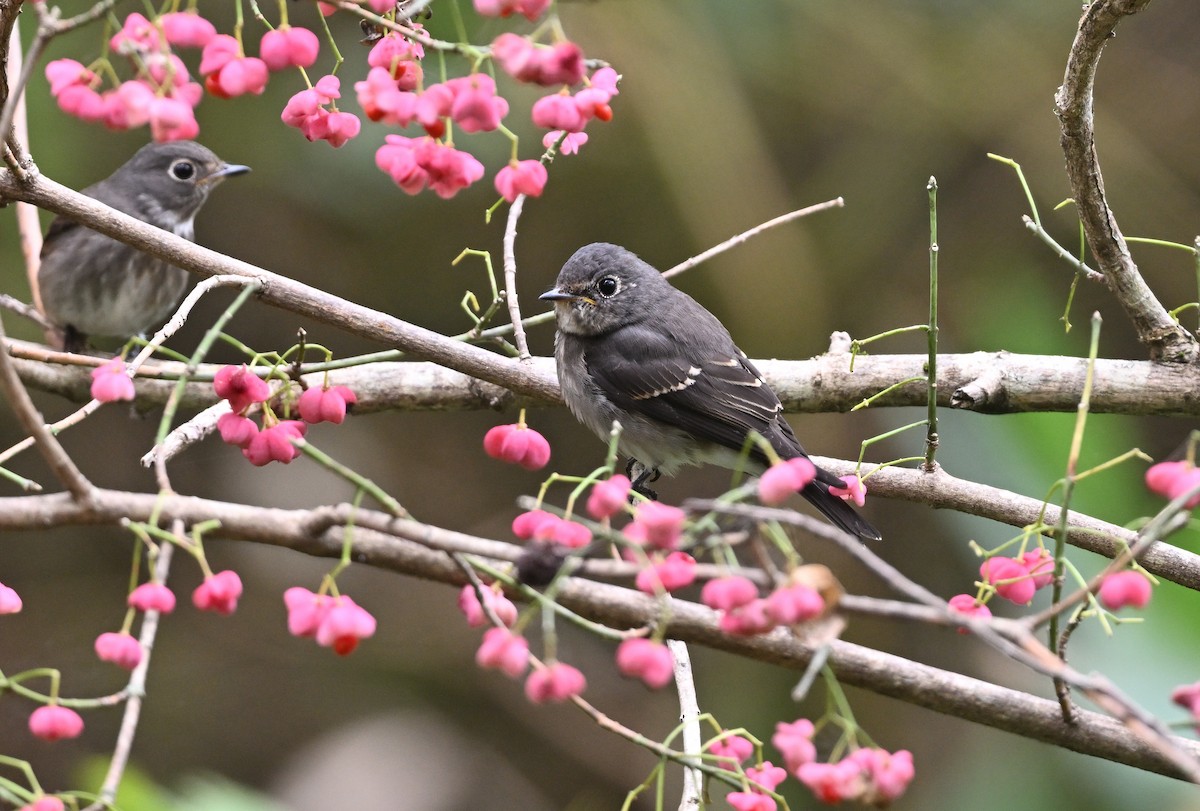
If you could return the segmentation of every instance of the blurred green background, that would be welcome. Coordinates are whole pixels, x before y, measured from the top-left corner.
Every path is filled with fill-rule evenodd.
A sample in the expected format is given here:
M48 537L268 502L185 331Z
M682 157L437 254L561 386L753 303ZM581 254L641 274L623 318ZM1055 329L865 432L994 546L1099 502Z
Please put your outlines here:
M769 232L676 280L721 317L751 357L805 358L822 352L835 329L861 337L926 319L927 177L938 177L943 352L995 350L1083 356L1091 311L1103 313L1102 356L1144 358L1120 311L1102 288L1081 288L1065 335L1060 321L1071 273L1020 225L1027 204L1011 170L985 157L995 151L1022 162L1048 228L1069 247L1079 241L1072 210L1050 211L1069 194L1052 103L1081 8L1077 0L892 0L888 2L601 0L558 4L567 34L624 74L613 122L592 124L583 154L556 161L545 196L527 203L516 246L527 313L576 247L595 240L619 242L664 268L775 215L841 195L847 207ZM340 584L379 618L379 634L346 661L285 634L281 591L295 583L315 588L327 562L232 542L211 545L213 565L241 571L248 593L230 619L181 610L163 626L133 761L151 789L127 808L266 808L259 791L292 809L613 809L655 764L650 756L598 730L574 709L529 707L516 684L472 665L478 633L463 626L448 588L354 567ZM198 111L204 144L255 172L222 188L198 220L203 244L427 327L453 333L469 327L457 306L465 289L487 290L479 264L449 265L464 247L500 251L503 218L486 225L491 175L506 159L509 143L496 133L458 136L489 167L489 179L449 201L403 195L372 161L387 129L375 124L338 152L281 126L277 114L301 80L282 73L261 99L206 100ZM1099 67L1097 141L1111 203L1126 233L1191 243L1199 223L1200 18L1189 0L1160 0L1122 25ZM1036 744L852 690L857 717L882 747L913 750L919 776L897 809L1195 809L1195 793L1178 782ZM0 621L0 665L8 674L39 665L64 669L64 694L91 695L119 689L122 675L93 662L92 639L120 623L131 539L119 530L90 528L7 535L0 539L0 578L25 596L26 612ZM513 414L383 413L314 432L315 442L384 486L424 521L505 539L517 495L535 493L542 478L486 459L478 446L485 430ZM1168 690L1198 677L1194 597L1169 583L1157 589L1144 625L1122 625L1111 639L1089 624L1072 641L1073 664L1107 673L1151 711L1179 721ZM1063 472L1073 415L986 416L943 413L941 462L954 474L1041 498ZM966 543L999 544L1012 529L904 503L873 501L867 512L887 537L880 553L943 595L969 590L977 564ZM310 463L251 469L233 449L209 440L171 466L180 492L261 504L305 506L348 498L351 492ZM796 708L787 698L796 674L694 650L700 702L724 723L769 738L775 722L823 711L819 698ZM146 132L113 133L72 120L55 109L39 70L30 91L32 151L43 172L78 189L105 176L146 140ZM854 620L847 639L1051 696L1050 686L954 634L883 621ZM153 477L135 462L150 444L155 422L107 407L63 440L97 484L150 491ZM652 694L613 675L611 645L568 631L559 651L589 674L589 697L600 709L656 738L675 726L678 711L670 694ZM0 702L1 751L31 760L49 789L77 785L84 757L109 750L119 712L89 712L83 739L50 745L32 741L24 727L30 705L6 695ZM1177 448L1195 421L1097 416L1090 420L1082 465L1097 464L1136 445L1160 459ZM796 416L797 432L814 453L854 457L861 439L923 417L919 411ZM299 326L342 356L380 348L253 303L229 327L238 338L262 350L289 347ZM1076 506L1121 525L1158 508L1141 487L1142 464L1128 464L1086 481ZM604 449L562 409L530 414L554 446L554 468L576 474L601 462ZM1134 257L1168 308L1196 299L1192 261L1184 252L1137 247ZM27 299L11 215L0 216L0 287ZM333 20L344 54L345 109L358 112L350 84L365 71L354 20ZM720 492L727 474L694 470L660 486L665 501ZM524 158L539 151L527 109L537 94L505 82ZM55 40L46 56L91 60L99 51L99 28ZM888 596L886 587L817 547L853 592ZM203 305L177 344L187 350L232 296L221 292ZM502 30L530 31L526 22L480 21L462 4L473 42L488 42ZM876 461L920 452L921 435L911 432L872 449ZM454 13L437 0L430 31L453 38ZM200 575L179 558L171 583L185 597ZM913 335L874 346L877 353L923 351ZM25 454L15 469L50 483L36 456ZM44 395L37 402L52 419L75 405ZM0 420L0 447L21 438L7 413ZM9 334L35 340L35 330L7 316ZM550 352L551 329L533 334L535 352ZM293 23L315 24L315 10L295 5ZM1075 551L1071 558L1087 574L1101 563ZM791 784L792 807L810 807L811 798ZM231 9L211 11L229 29Z

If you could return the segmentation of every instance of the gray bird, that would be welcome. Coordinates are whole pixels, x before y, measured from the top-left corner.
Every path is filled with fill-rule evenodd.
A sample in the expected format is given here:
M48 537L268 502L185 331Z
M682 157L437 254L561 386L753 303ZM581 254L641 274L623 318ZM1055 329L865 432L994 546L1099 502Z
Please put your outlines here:
M63 331L66 351L81 351L90 335L124 338L141 334L166 318L175 308L188 284L188 272L60 216L53 220L45 236L38 279L43 309L48 320ZM136 218L190 240L194 239L193 219L215 187L226 177L249 172L249 167L225 163L205 146L189 141L147 144L110 176L81 192Z
M710 463L733 467L751 430L763 436L781 458L808 457L786 419L779 399L717 318L691 297L671 286L657 270L623 247L598 242L579 249L564 265L553 288L539 298L554 302L557 321L556 350L557 369L564 398L576 418L605 440L615 419L623 426L618 449L642 467L634 482L640 490L661 472L671 476L680 466ZM829 487L845 484L818 466L817 479L801 493L837 527L863 539L880 539L880 533L842 499L829 493ZM757 473L768 465L767 455L752 445L750 457Z

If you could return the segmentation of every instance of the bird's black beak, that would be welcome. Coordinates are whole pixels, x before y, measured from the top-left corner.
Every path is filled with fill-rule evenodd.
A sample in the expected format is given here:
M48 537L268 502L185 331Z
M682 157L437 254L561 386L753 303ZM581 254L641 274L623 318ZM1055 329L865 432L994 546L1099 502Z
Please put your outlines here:
M547 301L570 300L575 298L574 295L565 292L556 287L551 289L539 296L539 300Z
M215 184L227 177L248 173L252 170L249 166L236 164L225 164L207 177L202 182L206 184Z
M539 300L548 301L573 301L582 300L594 304L595 302L588 297L568 292L555 287L539 296Z

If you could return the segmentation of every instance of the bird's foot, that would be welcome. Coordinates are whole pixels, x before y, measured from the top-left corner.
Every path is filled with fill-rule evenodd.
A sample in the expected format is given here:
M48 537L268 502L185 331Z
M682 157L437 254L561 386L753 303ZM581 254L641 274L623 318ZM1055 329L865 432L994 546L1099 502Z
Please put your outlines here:
M658 501L658 494L647 485L656 481L660 478L660 471L656 468L650 468L632 457L626 465L626 475L631 481L631 491L653 501Z

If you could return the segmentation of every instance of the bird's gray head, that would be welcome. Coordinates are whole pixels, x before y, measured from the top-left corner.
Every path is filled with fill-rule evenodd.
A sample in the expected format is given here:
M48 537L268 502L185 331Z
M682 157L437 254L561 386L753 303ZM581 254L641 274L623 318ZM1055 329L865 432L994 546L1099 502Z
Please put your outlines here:
M564 265L553 288L542 295L540 299L554 302L559 329L568 333L587 336L599 335L653 317L656 308L670 291L670 285L657 270L626 249L609 243L593 243L578 250Z
M136 208L148 220L171 230L178 224L191 221L214 187L227 177L251 171L247 166L226 163L206 147L191 141L177 141L164 143L153 143L143 147L106 181L110 187L132 197Z

